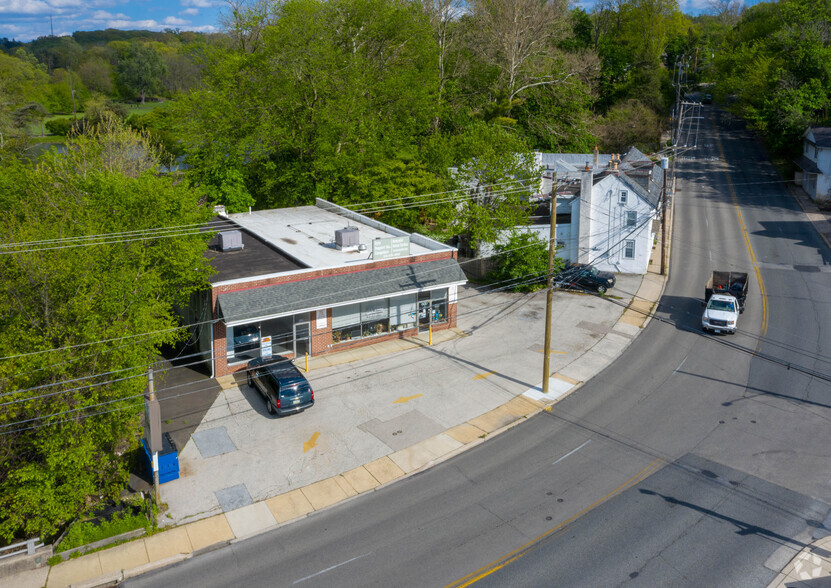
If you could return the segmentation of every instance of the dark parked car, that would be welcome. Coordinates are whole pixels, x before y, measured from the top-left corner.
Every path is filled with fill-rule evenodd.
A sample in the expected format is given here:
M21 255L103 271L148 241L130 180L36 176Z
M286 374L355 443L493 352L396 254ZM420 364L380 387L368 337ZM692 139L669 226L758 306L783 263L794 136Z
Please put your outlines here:
M249 362L247 376L248 384L258 390L264 397L269 414L276 414L282 416L302 411L314 405L314 393L308 381L290 361L281 357L266 359L256 359Z
M615 275L609 272L599 271L595 266L587 264L571 264L560 274L555 278L555 282L558 286L566 288L588 289L597 291L602 294L615 285L616 281Z
M702 104L711 104L712 102L712 95L710 94L705 94L702 100Z

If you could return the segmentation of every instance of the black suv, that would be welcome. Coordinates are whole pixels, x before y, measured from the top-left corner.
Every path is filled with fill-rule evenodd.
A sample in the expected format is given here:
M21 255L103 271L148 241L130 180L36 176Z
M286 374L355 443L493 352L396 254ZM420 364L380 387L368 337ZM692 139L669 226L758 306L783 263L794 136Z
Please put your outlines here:
M308 381L290 361L282 357L277 357L269 359L256 359L248 362L247 375L248 384L258 390L264 397L269 414L276 414L282 416L300 412L314 405L314 393Z
M602 294L615 285L616 281L615 275L609 272L599 271L595 266L587 264L570 264L562 273L555 277L554 281L557 286L565 288L587 289L594 290Z

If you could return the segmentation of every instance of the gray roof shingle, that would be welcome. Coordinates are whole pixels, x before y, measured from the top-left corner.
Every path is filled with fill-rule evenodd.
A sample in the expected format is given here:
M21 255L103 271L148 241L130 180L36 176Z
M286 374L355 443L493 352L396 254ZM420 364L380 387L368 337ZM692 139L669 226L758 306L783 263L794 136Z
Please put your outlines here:
M455 258L381 268L339 275L322 277L219 294L218 299L218 313L226 323L251 320L281 314L339 305L354 301L394 295L408 291L437 288L467 282L464 273Z
M813 134L814 140L816 145L820 147L827 148L831 147L831 127L813 127L808 130Z

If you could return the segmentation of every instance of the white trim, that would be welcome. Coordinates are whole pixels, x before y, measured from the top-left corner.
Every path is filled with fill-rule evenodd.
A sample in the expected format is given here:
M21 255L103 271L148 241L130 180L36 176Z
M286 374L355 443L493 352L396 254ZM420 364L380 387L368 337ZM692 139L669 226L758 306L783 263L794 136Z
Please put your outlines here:
M225 322L226 327L231 327L259 321L269 320L286 316L291 316L302 313L328 309L358 303L365 302L416 293L444 288L448 288L466 284L466 281L462 281L444 284L429 288L413 289L372 297L351 300L325 306L303 308L287 312L267 315L229 322ZM230 294L231 292L222 294Z

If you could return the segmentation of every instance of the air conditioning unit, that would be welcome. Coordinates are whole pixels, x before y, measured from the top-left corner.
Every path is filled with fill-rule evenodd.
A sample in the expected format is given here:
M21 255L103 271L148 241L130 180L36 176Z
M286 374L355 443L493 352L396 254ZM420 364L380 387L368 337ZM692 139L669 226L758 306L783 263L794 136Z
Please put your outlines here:
M237 230L231 231L218 232L219 246L219 250L223 252L242 250L244 246L242 242L242 236L241 231Z
M356 227L347 227L336 231L335 232L335 243L338 249L343 250L358 250L360 243L360 238L359 229Z

